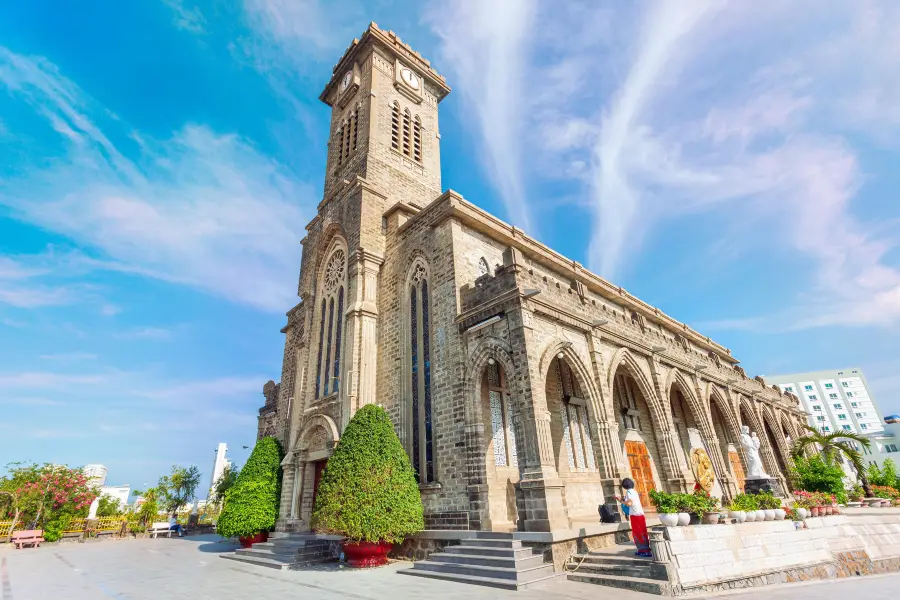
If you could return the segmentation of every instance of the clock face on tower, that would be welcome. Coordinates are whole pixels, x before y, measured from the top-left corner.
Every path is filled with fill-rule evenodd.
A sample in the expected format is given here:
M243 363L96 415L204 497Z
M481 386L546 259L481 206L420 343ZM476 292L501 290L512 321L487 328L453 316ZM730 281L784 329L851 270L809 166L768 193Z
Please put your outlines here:
M417 90L419 87L419 77L413 72L410 69L404 68L401 71L401 76L404 82L412 88Z
M342 80L340 85L340 89L343 93L349 86L351 82L352 76L352 71L348 71L344 76Z

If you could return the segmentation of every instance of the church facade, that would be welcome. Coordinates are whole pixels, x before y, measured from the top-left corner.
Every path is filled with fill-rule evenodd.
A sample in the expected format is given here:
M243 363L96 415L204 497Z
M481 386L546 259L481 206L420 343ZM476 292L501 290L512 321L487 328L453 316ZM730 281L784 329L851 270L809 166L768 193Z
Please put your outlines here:
M690 491L698 480L727 501L742 489L745 467L740 438L742 424L759 434L763 466L784 488L790 441L800 435L806 418L796 398L745 374L730 351L508 225L441 185L438 106L451 89L429 62L399 38L373 24L344 52L320 98L333 109L323 198L306 229L298 290L300 301L288 314L281 381L267 383L258 434L278 436L285 448L279 529L306 532L320 475L351 416L364 404L376 403L387 409L416 470L429 529L554 531L598 522L598 504L613 503L621 478L632 477L644 499L650 490Z

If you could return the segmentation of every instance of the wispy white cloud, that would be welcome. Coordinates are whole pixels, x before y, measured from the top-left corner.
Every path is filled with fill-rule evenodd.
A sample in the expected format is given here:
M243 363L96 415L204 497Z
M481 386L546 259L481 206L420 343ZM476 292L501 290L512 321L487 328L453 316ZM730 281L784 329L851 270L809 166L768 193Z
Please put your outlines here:
M71 353L48 354L39 355L42 360L60 361L71 361L90 360L94 360L98 358L96 354L81 352L69 352Z
M175 26L186 31L197 34L204 33L206 25L206 19L198 6L187 7L185 0L162 0L164 4L172 10L174 15L174 22Z
M223 377L177 383L167 386L137 391L137 395L161 399L190 399L195 402L215 405L220 398L244 397L248 395L261 395L265 377L261 376L243 377Z
M315 204L312 188L275 161L258 151L251 142L232 134L220 135L201 125L187 125L167 140L157 142L136 132L126 131L129 141L139 140L136 160L129 159L91 117L104 111L46 60L21 56L0 47L0 85L41 114L68 145L64 159L37 166L24 176L0 181L0 204L10 207L15 217L66 236L96 254L98 258L80 257L83 265L153 277L189 286L264 310L283 311L295 301L294 283L300 254L299 242L308 213ZM64 292L36 289L29 295L15 289L2 299L15 305L63 302Z
M468 110L474 115L482 133L479 137L487 172L501 196L512 221L530 233L534 233L534 224L525 191L522 160L527 147L521 143L527 124L522 114L530 108L522 99L529 93L525 77L530 58L531 39L529 34L534 26L537 9L535 0L499 0L492 2L481 2L477 0L455 0L437 4L427 19L441 40L440 61L448 66L450 73L458 82L458 88L465 97Z
M28 371L30 372L7 373L0 373L0 389L30 389L34 390L41 389L65 389L70 386L89 385L95 385L107 382L110 376L103 374L70 374L47 371Z
M352 2L342 5L339 10L321 0L244 0L244 10L250 25L263 41L279 46L283 52L299 61L302 54L311 52L318 53L336 49L345 44L357 33L350 30L350 20L359 13L359 5Z

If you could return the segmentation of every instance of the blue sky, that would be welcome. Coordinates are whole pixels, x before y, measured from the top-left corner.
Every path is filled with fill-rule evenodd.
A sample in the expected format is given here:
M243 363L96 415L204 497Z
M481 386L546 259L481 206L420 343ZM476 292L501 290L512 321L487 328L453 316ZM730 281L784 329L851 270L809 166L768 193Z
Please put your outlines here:
M226 441L240 464L252 444L263 383L280 377L284 314L294 303L302 234L320 198L329 110L317 97L346 46L374 19L429 57L454 90L441 106L443 184L731 348L751 375L854 366L865 370L884 411L900 412L900 214L898 156L900 122L900 6L888 1L793 2L651 1L637 3L449 0L421 3L301 0L82 2L37 1L0 6L0 415L0 459L107 464L110 483L144 486L174 463L196 463L208 476L216 443Z

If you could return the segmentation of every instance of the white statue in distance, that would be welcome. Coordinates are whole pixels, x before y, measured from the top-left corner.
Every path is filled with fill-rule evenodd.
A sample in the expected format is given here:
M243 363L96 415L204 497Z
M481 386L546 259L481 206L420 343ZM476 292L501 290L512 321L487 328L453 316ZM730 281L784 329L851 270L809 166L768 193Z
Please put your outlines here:
M748 426L745 425L741 427L741 443L744 449L747 462L748 471L746 475L746 479L770 479L769 475L765 473L759 452L761 442L755 433L751 434Z

